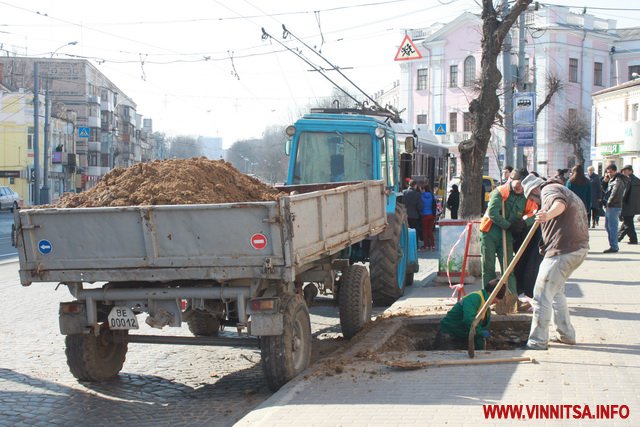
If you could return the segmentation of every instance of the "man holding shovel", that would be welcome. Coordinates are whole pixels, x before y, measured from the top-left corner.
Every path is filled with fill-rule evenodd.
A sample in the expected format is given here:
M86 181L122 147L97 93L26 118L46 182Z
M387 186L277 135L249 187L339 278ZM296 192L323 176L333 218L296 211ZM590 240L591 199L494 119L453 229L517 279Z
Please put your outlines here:
M527 345L527 349L546 350L548 346L550 321L552 313L558 334L556 341L567 344L575 344L576 340L575 331L571 323L565 295L565 283L572 273L582 264L588 253L588 219L584 205L578 197L562 183L554 178L546 182L533 175L529 175L522 182L525 196L540 205L541 209L536 213L535 220L541 224L542 240L540 251L544 258L540 266L534 289L533 305L534 311L530 333Z
M529 173L525 169L514 170L509 181L492 191L487 209L481 220L480 228L480 248L482 259L482 282L484 288L492 280L496 278L495 267L496 255L504 272L513 257L513 238L512 233L520 233L533 224L534 220L532 213L536 207L534 203L527 204L527 202L521 182ZM508 279L508 293L505 303L513 308L504 311L515 311L515 304L517 300L516 279L512 274ZM522 219L527 213L527 221Z

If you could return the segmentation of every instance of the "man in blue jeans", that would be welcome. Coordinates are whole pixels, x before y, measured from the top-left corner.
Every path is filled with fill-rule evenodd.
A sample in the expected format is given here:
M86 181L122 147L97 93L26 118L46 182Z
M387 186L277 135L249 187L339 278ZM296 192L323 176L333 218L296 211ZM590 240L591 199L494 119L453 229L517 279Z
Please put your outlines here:
M610 164L605 170L605 177L606 187L604 197L606 210L605 215L605 228L607 231L609 244L609 248L603 251L605 253L615 253L619 251L618 239L619 218L621 214L623 199L628 179L625 175L618 172L615 164Z
M569 189L565 187L560 179L554 178L545 182L540 178L530 175L522 181L525 196L540 205L535 217L536 222L541 223L542 241L539 251L544 257L540 265L533 293L533 306L534 310L530 332L526 349L543 350L548 349L550 323L552 318L556 327L557 336L553 340L562 343L572 345L576 343L576 332L571 322L565 292L566 281L585 259L589 248L588 217L580 198Z

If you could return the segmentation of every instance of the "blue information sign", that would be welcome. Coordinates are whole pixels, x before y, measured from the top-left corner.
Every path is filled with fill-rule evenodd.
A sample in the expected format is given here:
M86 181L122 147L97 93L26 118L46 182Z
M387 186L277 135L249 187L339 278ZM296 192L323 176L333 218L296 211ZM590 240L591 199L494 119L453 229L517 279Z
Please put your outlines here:
M515 133L514 146L519 147L532 147L534 140L534 126L515 126Z
M445 135L446 133L446 123L436 123L435 126L435 134L438 135Z
M513 120L514 126L525 125L533 125L535 118L535 93L531 92L521 92L514 94L513 100Z

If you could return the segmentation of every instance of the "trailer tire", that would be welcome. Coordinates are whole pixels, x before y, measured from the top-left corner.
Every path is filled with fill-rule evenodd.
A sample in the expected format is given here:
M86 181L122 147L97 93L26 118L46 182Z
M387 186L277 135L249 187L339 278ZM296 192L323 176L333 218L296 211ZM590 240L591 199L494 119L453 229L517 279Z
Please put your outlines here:
M283 321L284 331L282 335L274 336L260 336L262 366L267 384L272 391L276 391L294 377L309 366L311 354L311 332L308 308L302 296L296 294L283 299L282 304Z
M103 326L100 335L96 336L92 333L67 335L65 339L67 363L73 376L79 380L84 381L101 382L115 377L122 369L126 356L128 345L126 338L128 331L112 331ZM112 338L117 334L124 336L125 340L115 343Z
M199 311L195 311L191 317L187 320L188 327L191 333L195 336L218 336L220 328L220 320L212 315L211 314Z
M352 265L346 270L341 281L341 296L339 304L340 323L343 335L346 339L350 339L363 329L366 324L371 320L372 304L371 284L369 276L369 272L364 266L358 265Z
M392 238L385 240L375 240L371 242L370 255L370 269L373 304L377 306L389 306L404 294L407 269L407 255L402 247L408 245L408 230L406 208L401 203L397 203L395 213L390 219L388 225L391 229Z

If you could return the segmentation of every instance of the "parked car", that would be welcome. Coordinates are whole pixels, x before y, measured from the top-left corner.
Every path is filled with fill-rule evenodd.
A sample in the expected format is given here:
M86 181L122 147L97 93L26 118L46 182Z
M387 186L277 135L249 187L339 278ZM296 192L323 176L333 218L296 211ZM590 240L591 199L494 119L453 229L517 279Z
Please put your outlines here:
M4 209L8 209L12 212L19 207L20 200L20 196L14 191L10 187L4 186L0 186L0 210Z
M493 178L489 176L483 176L483 185L485 196L485 200L484 198L482 212L484 213L488 205L489 200L491 191L498 185L498 182ZM456 184L460 189L460 176L455 176L448 182L448 189L447 194L450 192L452 185Z

